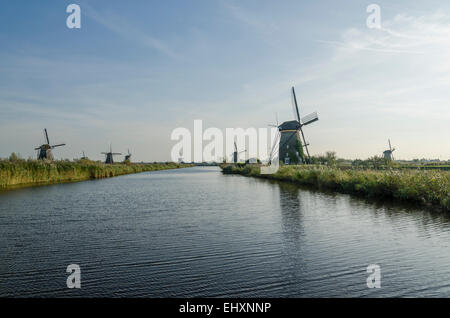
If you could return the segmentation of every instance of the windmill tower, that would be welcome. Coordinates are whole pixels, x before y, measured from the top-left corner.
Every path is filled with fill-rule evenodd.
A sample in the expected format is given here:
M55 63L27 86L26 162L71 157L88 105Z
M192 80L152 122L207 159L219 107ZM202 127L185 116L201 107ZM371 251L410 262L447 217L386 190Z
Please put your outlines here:
M130 161L131 159L132 154L131 154L129 149L127 150L128 152L127 156L126 154L125 157L124 161Z
M34 149L38 151L37 155L37 159L40 160L53 160L53 156L51 152L51 149L58 147L66 145L64 144L50 145L49 137L48 136L47 130L45 127L44 132L45 141L48 143L42 145Z
M238 156L241 152L242 153L247 151L245 150L238 152L237 145L235 141L234 143L235 151L233 153L233 161L234 163L238 163Z
M393 153L395 150L395 148L392 148L391 145L390 139L388 139L389 147L389 149L384 151L383 154L384 158L389 161L394 161Z
M112 146L110 143L110 151L108 152L102 152L102 154L106 155L105 165L106 164L112 164L114 163L113 156L116 155L123 155L120 153L113 153L112 150Z
M309 145L306 141L302 127L319 120L317 112L312 113L300 119L300 115L297 101L294 87L292 87L292 102L295 120L283 122L282 124L278 126L279 134L279 141L278 154L280 159L287 165L291 164L306 163L310 163L310 156L308 148ZM273 150L271 154L271 160L273 155ZM303 149L303 147L306 151L306 156Z

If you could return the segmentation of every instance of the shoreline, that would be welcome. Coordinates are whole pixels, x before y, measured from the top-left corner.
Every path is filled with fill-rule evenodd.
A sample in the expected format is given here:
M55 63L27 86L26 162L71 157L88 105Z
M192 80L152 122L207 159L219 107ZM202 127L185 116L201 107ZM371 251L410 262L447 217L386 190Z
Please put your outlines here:
M435 207L450 212L450 172L446 171L426 170L428 171L410 170L342 170L337 168L322 166L281 166L278 172L272 175L261 175L258 165L231 165L221 165L222 174L233 174L264 179L287 182L320 190L333 191L365 198L390 199L402 202L414 203L426 207Z
M124 175L145 172L186 168L194 166L190 164L166 163L152 163L146 164L132 163L126 164L122 163L110 164L106 164L85 160L77 162L60 161L48 162L37 161L35 160L29 161L21 160L16 162L4 161L0 161L0 191L5 191L37 186L77 182L108 178Z

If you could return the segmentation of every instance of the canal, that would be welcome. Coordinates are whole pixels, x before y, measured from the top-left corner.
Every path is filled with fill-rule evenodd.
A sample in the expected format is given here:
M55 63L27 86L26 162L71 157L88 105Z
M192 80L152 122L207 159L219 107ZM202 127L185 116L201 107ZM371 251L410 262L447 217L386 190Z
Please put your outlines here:
M232 175L223 176L218 167L197 167L183 169L141 173L108 179L37 187L0 192L0 296L19 297L334 297L450 297L450 216L446 213L391 203L368 201L342 194L318 192L286 184ZM75 263L81 267L81 289L68 289L66 267ZM366 281L370 274L366 270L371 263L381 267L381 288L368 288Z

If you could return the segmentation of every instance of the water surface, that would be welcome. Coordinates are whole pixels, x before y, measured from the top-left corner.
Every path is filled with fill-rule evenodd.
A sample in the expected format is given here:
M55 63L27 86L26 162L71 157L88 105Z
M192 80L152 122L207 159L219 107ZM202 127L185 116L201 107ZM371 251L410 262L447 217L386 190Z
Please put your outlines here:
M302 189L292 185L238 176L223 176L217 168L198 167L176 170L150 172L107 179L13 190L0 193L0 296L35 297L103 296L110 297L409 297L413 296L450 297L450 217L444 213L395 204L379 204L340 194L332 194ZM77 263L81 268L82 289L68 289L66 285L66 266ZM366 284L368 264L381 265L381 289L369 289Z

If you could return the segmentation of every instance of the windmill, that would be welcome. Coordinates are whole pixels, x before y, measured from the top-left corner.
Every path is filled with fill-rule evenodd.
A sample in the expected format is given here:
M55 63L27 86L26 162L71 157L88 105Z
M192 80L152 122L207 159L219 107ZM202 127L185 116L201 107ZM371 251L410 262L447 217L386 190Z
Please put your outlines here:
M130 161L131 159L132 154L131 154L129 149L127 150L128 152L127 156L126 154L125 157L124 161Z
M51 152L51 149L58 147L66 145L64 144L50 145L49 137L48 136L47 130L45 127L44 132L45 141L48 143L42 145L34 149L38 151L37 156L38 160L53 160L53 156Z
M392 148L391 145L390 139L388 139L389 147L389 149L384 151L383 154L385 159L389 161L394 161L393 153L395 150L395 148Z
M233 162L236 163L238 162L238 156L241 152L242 153L247 151L245 150L238 152L237 145L235 141L234 143L235 151L233 153Z
M278 156L285 164L300 163L310 163L310 156L308 148L309 144L306 141L302 127L319 120L317 112L312 113L302 118L300 116L297 100L294 87L292 87L292 103L295 120L283 122L281 125L277 125L279 132L275 142L279 144L278 151ZM275 143L270 155L270 161L272 160L274 155L276 152L275 148L276 144ZM304 148L306 152L306 157L303 149Z
M110 151L108 152L102 152L102 154L106 155L105 165L106 164L112 164L114 163L113 156L116 155L123 155L120 153L113 153L112 150L112 146L110 143Z
M82 155L81 160L88 160L88 157L86 156L84 150L83 152L83 157Z

